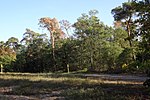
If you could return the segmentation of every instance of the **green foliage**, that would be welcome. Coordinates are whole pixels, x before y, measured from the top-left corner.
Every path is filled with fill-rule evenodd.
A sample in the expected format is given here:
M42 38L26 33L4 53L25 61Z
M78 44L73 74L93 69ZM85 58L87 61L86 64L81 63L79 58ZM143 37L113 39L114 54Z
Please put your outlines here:
M81 54L80 57L83 65L89 69L89 71L105 71L114 67L116 67L115 65L117 57L118 57L122 50L122 47L116 43L119 39L117 38L119 38L117 34L119 34L119 32L124 32L122 31L117 31L112 28L105 25L101 22L99 21L98 16L97 18L94 12L93 13L91 16L92 11L90 11L88 15L86 14L82 14L82 15L74 25L75 29L76 36L78 37L81 42L80 46L80 50Z
M137 16L138 17L135 22L136 25L137 23L137 30L136 33L140 38L140 41L138 46L139 48L137 55L137 62L141 63L139 65L144 68L141 69L144 69L148 71L150 70L149 64L150 56L149 58L150 54L149 52L150 46L149 48L150 38L150 34L149 36L150 30L150 13L149 8L150 10L150 4L148 0L143 0L145 1L136 1L136 4L135 2L134 6L136 10ZM140 27L138 27L138 26L142 26Z
M5 67L4 68L5 70L8 71L8 70L6 70L7 69L7 66L10 66L11 63L14 62L16 58L16 54L13 49L11 49L10 47L8 47L4 43L1 42L2 44L0 45L0 65ZM4 69L1 69L1 71ZM2 68L2 67L1 67Z
M92 10L87 13L89 14L82 14L72 26L66 19L61 22L63 30L67 30L66 31L69 37L56 39L52 42L47 36L46 34L37 33L27 28L26 31L23 35L23 39L19 43L17 38L12 37L5 43L1 41L1 45L4 44L13 52L16 58L15 62L9 63L11 68L8 69L20 72L49 72L60 71L58 72L76 71L81 70L86 68L88 71L93 72L113 71L119 68L124 64L130 65L135 67L137 63L136 64L135 60L140 63L137 59L142 56L142 62L144 65L146 57L141 55L143 54L148 55L148 35L142 35L142 40L140 41L141 45L138 45L139 41L138 40L138 34L135 38L135 30L133 21L131 17L133 17L135 13L135 3L123 3L123 5L112 10L113 15L114 13L115 20L119 20L125 23L125 22L129 22L122 25L123 27L116 28L110 27L106 25L102 22L100 20L97 16L98 12L97 10ZM8 54L0 57L2 59L7 61L11 61L11 55ZM70 37L68 31L73 25L74 30L74 34ZM49 23L49 18L45 18ZM133 34L134 35L131 39L130 36ZM136 46L141 46L140 49ZM51 44L54 42L56 43L53 45ZM142 46L144 42L146 45ZM132 41L132 46L130 45ZM129 20L127 21L127 19L131 19ZM41 25L45 25L44 23ZM147 38L143 37L146 36ZM49 26L43 26L48 27Z
M126 31L121 28L117 28L114 30L114 33L113 37L114 35L114 40L115 44L116 44L122 48L130 47L129 46L128 40L127 42L126 39L128 36Z
M12 51L14 51L16 55L16 61L11 64L11 70L21 72L46 72L61 71L65 71L65 73L68 69L71 71L76 71L81 70L86 68L89 71L105 71L113 69L117 67L117 62L116 62L119 56L123 50L127 45L127 43L124 39L127 37L122 29L115 29L111 27L104 25L96 15L99 12L96 10L92 10L87 14L82 14L82 16L78 18L76 22L72 25L74 28L74 36L70 36L66 38L61 38L54 41L55 43L55 48L52 47L52 43L48 38L46 34L40 34L33 31L29 29L26 29L26 31L23 35L23 39L22 39L19 44L18 39L17 39L13 37L10 38L6 43L8 47L12 49ZM62 26L67 24L67 26L63 26L67 33L71 25L65 20L61 22ZM54 60L54 55L52 54L55 54L55 58Z
M18 44L19 40L17 38L13 37L12 37L7 40L9 41L6 41L6 46L8 46L14 50L16 52L19 45Z
M150 9L149 2L144 0L144 1L135 0L135 1L130 2L126 2L122 4L122 6L117 7L113 9L112 8L112 13L114 16L115 21L120 21L122 22L122 26L124 27L128 34L128 36L124 39L129 41L129 45L131 46L126 45L125 48L125 50L123 51L118 59L120 59L119 64L120 63L121 64L120 66L125 63L126 64L127 64L129 68L127 69L131 70L136 68L137 65L139 68L143 68L142 67L147 69L146 66L148 66L149 54L149 34L149 19L150 21L149 12L150 14L149 9ZM121 55L123 57L121 58Z
M29 72L42 72L47 70L48 71L47 69L49 69L50 65L49 66L50 62L51 61L47 61L49 60L48 57L50 56L50 52L48 51L51 49L48 49L49 44L46 34L40 34L28 29L27 28L27 32L25 32L24 37L21 41L23 45L20 47L20 52L18 53L16 62L14 64L14 71Z
M121 4L123 5L121 6L119 6L113 9L111 10L113 11L111 11L114 16L114 19L118 21L120 20L129 19L127 18L132 17L135 12L135 10L133 6L132 5L133 2L126 2Z
M112 9L111 13L113 14L115 22L116 21L120 21L122 25L123 28L127 31L128 37L125 39L129 41L130 48L131 46L132 48L133 44L132 42L135 36L136 25L134 23L135 18L136 10L134 6L134 2L126 2L121 4L123 5L118 7L117 7L113 9Z
M61 47L56 47L55 53L56 57L56 65L58 70L68 71L67 70L67 65L69 65L70 70L76 70L80 69L79 65L78 61L79 63L79 56L78 52L79 54L78 48L79 50L79 41L71 39L67 38L69 39L64 39L63 41L59 40L61 41L57 41L57 43L62 44Z

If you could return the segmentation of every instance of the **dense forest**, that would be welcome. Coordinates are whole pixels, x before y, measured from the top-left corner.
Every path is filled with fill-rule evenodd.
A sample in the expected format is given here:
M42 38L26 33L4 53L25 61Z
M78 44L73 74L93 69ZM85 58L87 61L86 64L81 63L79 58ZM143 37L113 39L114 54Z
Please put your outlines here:
M31 29L27 28L25 32L19 34L23 34L23 38L20 40L15 37L10 37L6 42L2 41L0 43L0 62L1 72L39 72L54 72L58 71L65 72L82 70L86 70L90 72L99 72L116 73L129 72L133 73L136 72L145 73L149 73L150 67L150 4L149 0L144 0L140 1L136 0L132 0L132 2L125 2L121 5L111 10L112 15L114 18L114 25L113 27L105 25L100 19L97 15L99 11L95 10L91 10L87 13L83 13L77 20L77 21L71 24L68 20L61 20L59 21L55 18L44 17L39 19L39 22L37 22L40 28L47 30L48 34L43 34L35 32Z

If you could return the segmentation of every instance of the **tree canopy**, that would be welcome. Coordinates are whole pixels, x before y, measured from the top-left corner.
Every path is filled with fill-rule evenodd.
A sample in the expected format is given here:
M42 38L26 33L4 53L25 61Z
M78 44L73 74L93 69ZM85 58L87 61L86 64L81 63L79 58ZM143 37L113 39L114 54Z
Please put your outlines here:
M114 8L111 12L114 18L114 27L108 26L103 23L97 15L100 13L96 10L91 10L87 13L83 13L72 25L68 20L64 20L59 21L55 18L45 17L39 19L39 27L42 28L47 29L50 35L50 38L45 34L38 33L32 30L27 28L20 42L16 37L10 37L6 42L0 41L0 62L2 70L6 71L29 72L43 72L66 71L75 71L85 69L89 71L100 72L129 72L138 71L137 66L144 72L150 68L150 45L150 34L149 36L150 28L150 4L148 0L143 1L135 0L134 1L126 2L122 3L122 5Z

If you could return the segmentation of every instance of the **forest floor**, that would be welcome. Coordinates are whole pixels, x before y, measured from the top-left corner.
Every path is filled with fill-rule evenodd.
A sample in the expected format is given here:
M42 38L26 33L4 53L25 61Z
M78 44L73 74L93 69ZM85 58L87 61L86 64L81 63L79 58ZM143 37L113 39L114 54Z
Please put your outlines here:
M150 100L150 88L146 87L142 85L145 80L149 78L143 75L128 75L108 74L59 74L41 73L37 74L25 73L3 73L5 74L0 74L0 100Z

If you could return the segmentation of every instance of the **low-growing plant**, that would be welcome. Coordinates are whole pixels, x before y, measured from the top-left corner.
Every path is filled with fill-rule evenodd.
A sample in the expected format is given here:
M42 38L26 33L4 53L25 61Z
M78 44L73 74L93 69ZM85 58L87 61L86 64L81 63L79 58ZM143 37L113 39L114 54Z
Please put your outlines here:
M132 82L128 83L116 81L108 80L103 80L99 78L92 78L82 77L74 75L68 74L63 75L61 74L57 74L57 77L54 77L54 74L36 74L24 73L26 74L18 73L9 73L1 75L0 76L0 91L1 93L1 88L6 87L14 87L9 91L1 94L14 95L33 96L38 98L41 99L41 95L45 95L52 96L53 92L58 92L57 96L60 96L65 98L65 100L140 100L144 98L145 96L148 98L150 91L149 89L141 85L137 85Z

